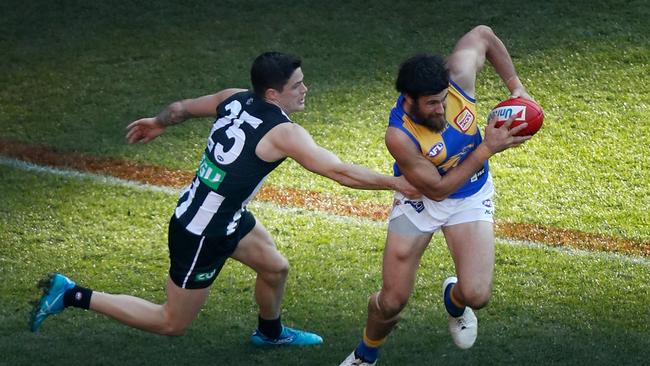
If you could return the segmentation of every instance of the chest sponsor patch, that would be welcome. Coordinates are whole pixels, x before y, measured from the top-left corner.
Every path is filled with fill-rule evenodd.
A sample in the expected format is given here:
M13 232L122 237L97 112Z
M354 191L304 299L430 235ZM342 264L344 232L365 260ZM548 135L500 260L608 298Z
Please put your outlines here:
M463 132L467 132L471 126L475 119L475 117L473 113L466 107L465 106L458 115L454 118L454 122Z
M212 190L216 191L225 177L226 172L217 167L204 153L198 168L196 174L202 182L212 189Z

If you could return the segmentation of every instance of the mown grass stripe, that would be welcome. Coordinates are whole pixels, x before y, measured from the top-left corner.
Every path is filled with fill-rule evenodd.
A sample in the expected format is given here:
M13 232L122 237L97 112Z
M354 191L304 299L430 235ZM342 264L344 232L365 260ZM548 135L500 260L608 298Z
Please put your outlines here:
M0 138L0 155L36 164L90 172L158 186L181 188L192 179L193 171L171 170L164 167L140 164L111 158L90 156L84 154L68 152L59 152L47 146L29 144ZM632 255L650 258L650 242L634 240L618 237L516 222L503 222L497 221L495 227L497 236L513 240L538 242L553 246L602 251ZM385 220L389 211L389 205L367 202L359 203L352 199L331 194L288 188L280 188L264 186L257 196L256 201L274 202L284 206L305 207L338 215L365 218L376 220Z
M176 188L145 183L109 176L74 170L43 166L15 159L10 159L0 156L0 165L32 172L55 175L73 179L86 179L105 184L125 187L138 190L149 191L177 195L180 190ZM622 260L645 265L650 265L650 260L640 257L608 252L586 250L577 248L550 246L544 243L527 240L516 240L500 237L499 240L509 245L526 247L545 250L553 250L568 253L572 255L588 255L610 260ZM385 229L385 220L380 220L369 218L345 216L334 214L330 212L317 210L309 210L319 217L332 222L375 227L379 229ZM260 201L255 200L249 205L253 208L268 209L277 211L286 214L299 214L306 209L299 207L282 205L274 202Z

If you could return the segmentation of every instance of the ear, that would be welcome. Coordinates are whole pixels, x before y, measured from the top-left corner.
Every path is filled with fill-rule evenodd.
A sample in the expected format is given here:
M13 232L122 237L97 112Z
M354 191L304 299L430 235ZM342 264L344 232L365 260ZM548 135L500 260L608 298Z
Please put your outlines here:
M267 88L264 95L265 97L265 99L270 100L277 100L277 99L279 92L276 90L272 88Z
M404 99L407 105L410 106L414 105L416 101L414 98L407 94L404 94Z

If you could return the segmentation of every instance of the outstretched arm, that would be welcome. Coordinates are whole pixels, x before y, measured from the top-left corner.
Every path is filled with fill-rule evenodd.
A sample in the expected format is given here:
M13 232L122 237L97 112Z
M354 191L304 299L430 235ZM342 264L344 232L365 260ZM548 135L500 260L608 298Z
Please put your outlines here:
M334 153L316 144L310 134L302 126L292 123L287 123L274 127L260 142L255 151L261 159L268 161L274 161L284 157L290 157L310 171L331 179L345 186L357 189L380 190L394 190L399 191L409 197L417 197L421 194L405 179L401 177L396 177L380 174L361 166L342 162Z
M181 123L190 118L207 117L212 117L216 115L216 110L219 104L229 97L238 92L244 91L246 89L225 89L217 93L196 98L183 100L172 103L160 112L157 116L138 119L127 126L127 141L132 144L138 142L148 143L164 132L167 126Z
M477 75L487 59L504 82L513 97L521 97L532 100L518 77L512 60L504 44L496 35L490 27L481 25L474 28L463 36L457 43L454 49L447 59L447 65L449 69L451 79L456 83L467 93L471 96L475 96L475 84Z

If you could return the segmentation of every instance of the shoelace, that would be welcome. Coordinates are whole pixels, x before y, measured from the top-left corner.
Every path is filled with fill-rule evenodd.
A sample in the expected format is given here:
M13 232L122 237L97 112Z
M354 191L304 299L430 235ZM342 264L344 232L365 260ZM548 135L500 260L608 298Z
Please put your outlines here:
M467 328L467 325L465 321L464 317L461 316L461 317L456 318L456 320L458 325L461 329L462 330Z

